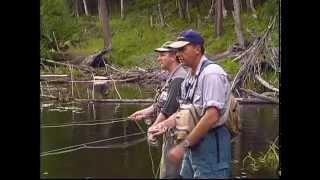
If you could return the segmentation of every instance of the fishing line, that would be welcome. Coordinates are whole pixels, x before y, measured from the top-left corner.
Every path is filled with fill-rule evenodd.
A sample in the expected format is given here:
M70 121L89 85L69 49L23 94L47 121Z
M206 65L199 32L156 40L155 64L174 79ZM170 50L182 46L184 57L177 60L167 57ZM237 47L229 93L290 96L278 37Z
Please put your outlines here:
M54 128L61 127L78 126L90 126L95 125L110 124L114 123L127 121L127 118L116 118L114 119L107 119L101 120L85 121L80 121L77 123L68 123L56 124L42 125L41 128ZM110 122L106 122L104 121L109 121L111 120L115 120ZM82 123L84 122L93 122L91 123ZM95 122L102 122L100 123L93 123Z
M129 135L123 136L121 136L110 138L94 141L81 144L77 145L70 146L62 148L60 148L44 152L40 154L41 157L49 155L61 154L63 153L75 151L80 149L87 148L89 144L94 144L100 142L108 141L121 138L126 137L134 136L144 134L144 133L139 132L141 133L134 133Z

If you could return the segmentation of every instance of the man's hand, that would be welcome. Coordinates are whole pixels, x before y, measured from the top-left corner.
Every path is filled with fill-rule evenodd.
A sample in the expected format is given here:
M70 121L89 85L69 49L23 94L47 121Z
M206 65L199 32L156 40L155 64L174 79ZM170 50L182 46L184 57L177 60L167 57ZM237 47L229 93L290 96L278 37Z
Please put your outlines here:
M153 105L150 106L144 109L137 111L131 115L127 117L130 119L133 120L141 120L146 118L151 117L154 111L154 109Z
M148 134L152 134L152 136L157 136L162 134L169 128L162 122L160 123L159 123L155 125L153 125L149 128L148 129Z
M148 133L150 133L154 136L158 136L164 133L167 129L175 127L175 114L172 115L167 119L161 122L157 123L156 122L148 129Z
M137 111L129 116L128 117L129 119L134 120L141 120L145 118L146 116L144 112L144 110L139 110L141 111Z
M181 143L171 149L168 154L168 158L173 162L175 163L179 163L181 161L186 150L186 149Z

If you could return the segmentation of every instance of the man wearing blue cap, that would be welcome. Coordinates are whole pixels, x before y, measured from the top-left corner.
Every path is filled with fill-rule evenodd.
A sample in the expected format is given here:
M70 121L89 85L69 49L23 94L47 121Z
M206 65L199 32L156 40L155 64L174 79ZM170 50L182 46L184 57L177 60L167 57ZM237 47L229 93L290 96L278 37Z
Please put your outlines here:
M181 32L176 42L170 43L169 47L174 48L178 50L177 55L182 57L182 64L190 68L186 78L182 83L181 88L181 95L180 108L182 104L190 104L201 107L202 111L194 127L180 142L180 143L169 151L169 158L175 162L179 162L183 159L180 174L183 178L230 178L231 174L231 145L230 134L228 130L225 126L226 118L223 118L227 108L227 103L230 97L230 85L225 71L218 65L211 62L204 54L204 40L200 34L191 30Z
M180 95L181 84L184 79L186 75L186 72L180 63L176 55L176 50L167 46L173 42L169 41L165 43L159 48L156 48L155 51L159 54L157 59L162 69L168 71L170 74L165 84L162 88L159 94L156 98L156 102L150 106L144 109L138 111L127 117L133 120L141 120L155 115L156 119L152 126L148 129L148 137L149 143L156 141L151 130L155 127L159 127L158 124L162 127L161 122L165 120L174 113L175 113L179 105L176 97ZM180 164L173 163L167 160L167 155L169 150L173 147L174 143L173 138L168 130L164 130L162 150L162 154L160 168L160 178L178 178L180 169Z

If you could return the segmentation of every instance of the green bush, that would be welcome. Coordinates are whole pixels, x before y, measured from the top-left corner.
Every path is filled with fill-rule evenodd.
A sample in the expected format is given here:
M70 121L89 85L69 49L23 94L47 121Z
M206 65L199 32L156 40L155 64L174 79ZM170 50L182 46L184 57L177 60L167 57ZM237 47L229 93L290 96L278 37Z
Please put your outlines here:
M76 18L72 17L69 9L67 4L65 0L41 0L40 12L41 16L40 29L41 27L41 55L48 55L48 50L52 49L56 49L56 45L53 34L54 33L56 39L58 44L60 45L69 40L70 41L79 40L80 35L81 33L81 29Z

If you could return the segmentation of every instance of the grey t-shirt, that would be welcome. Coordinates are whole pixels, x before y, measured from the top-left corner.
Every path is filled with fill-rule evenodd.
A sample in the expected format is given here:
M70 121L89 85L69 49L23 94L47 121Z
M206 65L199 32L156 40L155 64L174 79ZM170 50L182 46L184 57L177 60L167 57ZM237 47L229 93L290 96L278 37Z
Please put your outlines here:
M166 118L176 112L179 106L178 99L179 96L180 98L181 90L181 84L186 76L187 74L187 73L183 67L184 66L179 65L174 73L169 77L168 82L169 83L167 99L164 105L161 109L161 113L163 113L166 117Z

